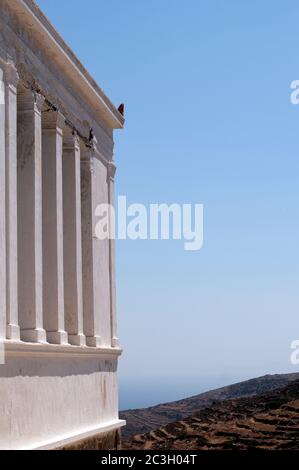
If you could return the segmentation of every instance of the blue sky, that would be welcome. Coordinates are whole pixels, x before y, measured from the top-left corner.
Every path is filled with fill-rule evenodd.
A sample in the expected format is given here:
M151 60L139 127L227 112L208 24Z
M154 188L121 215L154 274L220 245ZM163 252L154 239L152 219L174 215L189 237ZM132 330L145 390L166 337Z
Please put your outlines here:
M126 195L129 202L154 203L158 202L203 203L205 207L205 244L200 252L185 252L180 241L119 241L117 245L117 274L119 334L125 351L120 366L121 407L139 406L189 395L207 388L267 373L297 371L290 363L290 341L299 338L299 208L299 107L290 104L290 82L299 78L298 46L299 42L299 4L295 1L274 2L269 0L241 2L237 0L162 0L84 0L60 0L37 0L40 6L115 104L126 103L126 129L116 133L117 193Z

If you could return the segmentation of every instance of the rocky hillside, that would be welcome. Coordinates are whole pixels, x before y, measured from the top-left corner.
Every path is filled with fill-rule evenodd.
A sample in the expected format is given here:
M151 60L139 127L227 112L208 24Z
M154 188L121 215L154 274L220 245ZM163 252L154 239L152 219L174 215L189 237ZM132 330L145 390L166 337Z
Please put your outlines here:
M228 450L232 449L241 450L264 449L271 450L276 449L299 450L299 380L289 383L286 387L257 396L222 401L199 411L191 417L167 425L145 434L135 436L123 443L123 449L199 450Z
M124 411L120 413L121 418L127 420L127 425L122 431L123 440L135 434L143 434L172 422L181 420L192 415L201 409L206 408L216 403L229 399L254 396L283 387L292 381L299 379L299 372L292 374L284 374L268 375L238 383L207 392L185 399L173 402L162 404L147 408Z

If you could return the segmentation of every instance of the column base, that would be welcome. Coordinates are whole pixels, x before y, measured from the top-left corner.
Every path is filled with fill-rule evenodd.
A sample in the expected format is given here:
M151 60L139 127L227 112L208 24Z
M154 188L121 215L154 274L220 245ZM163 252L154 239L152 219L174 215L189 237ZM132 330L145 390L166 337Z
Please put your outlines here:
M36 328L38 329L21 329L21 335L20 333L21 339L22 341L36 343L47 343L47 339L46 332L44 329Z
M20 327L17 325L12 324L8 324L6 329L6 333L7 339L15 341L19 341L20 339Z
M63 344L68 344L68 335L65 331L61 330L57 331L50 332L52 331L47 331L46 336L47 334L47 339L50 344L60 344L65 345Z
M92 347L100 347L102 344L102 340L100 336L86 336L86 345Z
M81 334L73 335L69 334L68 337L69 344L79 346L86 346L86 340L85 335Z
M120 342L118 338L117 337L113 337L111 341L111 346L114 348L119 348L120 346Z

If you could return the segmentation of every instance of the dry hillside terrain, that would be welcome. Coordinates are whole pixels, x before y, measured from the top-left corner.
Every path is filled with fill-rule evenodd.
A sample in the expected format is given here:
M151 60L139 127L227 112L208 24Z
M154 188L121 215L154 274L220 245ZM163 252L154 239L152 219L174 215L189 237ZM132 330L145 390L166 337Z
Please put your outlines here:
M255 396L222 401L199 411L191 417L172 423L145 434L136 435L123 442L123 449L197 450L251 450L255 449L266 450L299 450L299 379L280 389Z
M238 383L207 392L188 398L147 408L128 410L120 413L121 418L127 420L127 425L122 431L123 440L125 440L134 435L147 433L161 426L164 426L172 422L179 421L194 414L200 410L211 406L212 404L235 398L256 396L263 393L277 389L282 388L292 381L299 380L299 372L292 374L284 374L268 375Z

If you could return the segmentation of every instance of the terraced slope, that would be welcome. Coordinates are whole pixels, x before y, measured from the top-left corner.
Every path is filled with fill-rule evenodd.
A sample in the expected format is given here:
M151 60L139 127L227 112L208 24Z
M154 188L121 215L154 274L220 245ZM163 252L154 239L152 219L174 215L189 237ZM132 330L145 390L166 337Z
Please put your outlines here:
M259 396L227 400L202 410L191 417L167 425L145 434L136 435L123 443L123 449L153 449L186 450L225 450L232 449L241 450L264 449L272 450L277 449L299 450L299 379L281 389L266 393Z
M299 372L292 374L283 374L267 375L238 383L207 392L188 398L147 408L128 410L120 413L120 418L127 420L127 426L122 429L122 433L123 439L127 439L133 435L146 433L161 426L165 426L171 422L178 421L183 419L192 415L201 409L211 406L215 402L221 402L225 400L230 399L248 396L254 396L283 387L292 381L299 379Z

